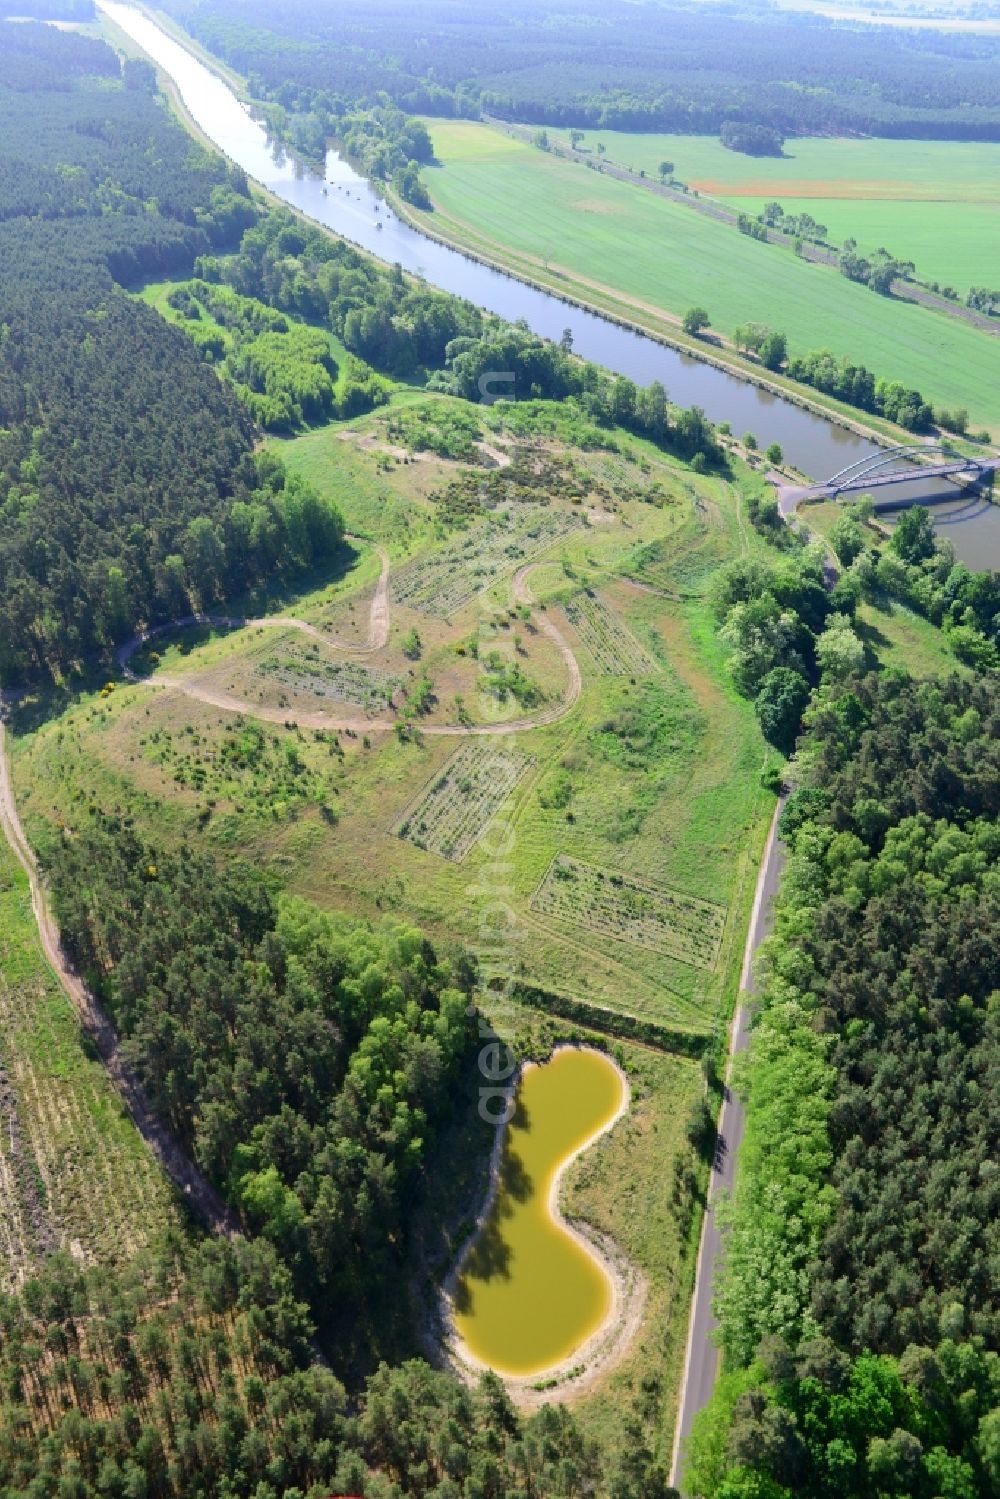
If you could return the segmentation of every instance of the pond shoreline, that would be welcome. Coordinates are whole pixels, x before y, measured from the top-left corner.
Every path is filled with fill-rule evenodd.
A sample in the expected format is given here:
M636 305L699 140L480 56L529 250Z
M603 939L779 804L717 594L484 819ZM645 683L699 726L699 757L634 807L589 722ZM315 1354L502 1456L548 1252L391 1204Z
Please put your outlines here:
M632 1091L628 1076L617 1061L599 1048L577 1043L563 1043L553 1048L550 1060L563 1051L593 1051L605 1059L618 1075L622 1090L620 1104L613 1114L562 1161L551 1180L546 1207L550 1219L600 1268L611 1288L611 1305L598 1327L569 1355L553 1365L525 1375L496 1372L517 1406L529 1410L545 1403L557 1386L560 1398L580 1396L615 1365L626 1352L640 1328L647 1290L647 1281L612 1239L587 1225L567 1219L558 1204L565 1173L575 1160L615 1127L631 1107ZM463 1266L490 1217L498 1193L508 1120L497 1124L490 1160L488 1190L471 1232L459 1250L437 1294L432 1328L427 1328L436 1358L471 1386L491 1367L470 1351L454 1321L454 1296ZM546 1063L529 1062L518 1066L506 1094L512 1101L527 1071Z

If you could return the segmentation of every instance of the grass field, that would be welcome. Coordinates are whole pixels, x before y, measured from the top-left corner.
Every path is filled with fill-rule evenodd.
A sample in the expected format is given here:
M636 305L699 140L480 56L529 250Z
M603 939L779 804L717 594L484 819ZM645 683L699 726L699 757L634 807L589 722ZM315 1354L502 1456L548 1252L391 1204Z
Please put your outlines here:
M863 251L885 246L902 259L913 259L921 278L952 286L964 294L970 285L995 285L1000 257L1000 143L806 137L787 140L783 158L753 158L725 149L716 137L588 131L580 145L582 155L592 160L599 142L605 147L607 158L656 180L660 161L674 161L676 178L698 191L727 201L737 210L755 213L769 200L779 200L787 212L808 212L827 226L834 244L853 236ZM566 132L555 133L568 146Z
M59 1247L83 1261L110 1264L122 1261L174 1219L171 1190L127 1116L98 1059L90 1054L73 1010L40 953L26 878L4 842L0 840L0 1290L20 1283L46 1252Z
M715 329L728 338L738 324L755 319L786 331L792 352L824 348L867 364L878 376L898 380L942 405L966 405L975 426L990 426L1000 420L1000 340L927 309L880 297L829 268L805 262L781 247L760 243L685 207L543 152L476 122L429 121L440 166L424 172L437 212L426 217L440 230L481 249L510 254L525 268L559 274L565 289L584 300L607 287L640 312L660 309L676 319L695 303L706 306Z

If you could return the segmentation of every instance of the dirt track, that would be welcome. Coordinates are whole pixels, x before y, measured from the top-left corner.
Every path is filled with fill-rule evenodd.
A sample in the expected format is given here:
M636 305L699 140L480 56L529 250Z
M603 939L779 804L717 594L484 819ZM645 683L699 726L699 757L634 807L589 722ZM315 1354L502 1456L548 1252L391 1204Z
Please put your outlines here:
M379 547L383 567L370 607L369 630L363 647L325 634L307 622L291 616L239 617L197 613L134 637L118 650L118 663L128 680L159 689L172 689L222 711L242 714L266 722L281 724L292 721L301 727L366 734L391 731L398 720L354 714L343 715L270 708L203 685L191 679L163 674L152 677L140 677L130 670L129 661L145 642L171 630L199 624L230 628L278 628L299 630L330 648L362 656L384 647L388 640L390 620L388 555ZM542 612L536 616L538 628L555 644L567 667L568 688L560 701L535 715L478 725L444 724L420 725L420 732L427 736L474 737L520 733L558 721L570 711L580 695L582 680L577 658L556 625ZM515 603L531 603L527 580L533 569L544 564L535 562L521 567L513 577L512 588Z
M82 1027L95 1044L112 1081L144 1141L195 1212L212 1231L231 1237L239 1231L237 1220L155 1116L134 1073L125 1062L114 1025L69 962L62 949L59 932L48 905L36 861L18 815L6 751L5 714L7 705L0 693L0 827L27 876L42 951L77 1012ZM273 710L217 692L189 680L165 675L150 679L136 677L128 663L143 643L170 630L198 623L232 628L263 627L298 629L333 650L364 656L385 647L389 637L390 619L389 585L390 559L380 546L381 571L370 606L368 633L364 644L341 641L294 617L247 618L217 615L192 615L132 638L117 652L121 669L130 681L164 689L172 689L220 709L282 724L290 718L289 710ZM575 655L555 624L541 612L536 616L539 629L555 644L567 667L568 688L560 701L536 715L489 725L428 725L420 731L428 735L466 737L520 733L558 720L570 711L581 691L581 674ZM371 733L392 731L396 720L295 713L294 718L302 726ZM538 562L520 567L513 579L513 597L518 604L532 601L527 581Z

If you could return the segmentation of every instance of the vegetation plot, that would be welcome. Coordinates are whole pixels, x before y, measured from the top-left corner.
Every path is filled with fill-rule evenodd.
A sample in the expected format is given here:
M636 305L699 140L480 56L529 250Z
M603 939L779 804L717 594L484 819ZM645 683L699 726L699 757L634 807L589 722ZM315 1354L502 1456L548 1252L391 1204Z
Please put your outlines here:
M442 550L405 566L394 577L392 587L396 601L426 614L447 618L511 570L565 537L578 524L572 515L528 505L515 511L500 510Z
M572 598L564 607L564 611L593 658L600 674L611 676L647 676L658 669L656 662L607 603L589 589Z
M394 829L399 837L407 839L417 847L456 861L463 860L517 784L534 764L534 757L517 751L497 749L486 743L471 743L461 747L412 809L407 812Z
M391 706L394 695L402 686L402 680L389 672L350 661L324 659L307 651L290 650L280 655L268 656L257 669L257 675L280 683L291 690L321 698L347 702L374 711Z
M653 950L663 952L695 967L712 968L717 960L726 920L726 908L691 895L655 887L624 873L594 868L561 853L554 860L530 903L536 912Z
M52 1250L68 1249L81 1261L121 1262L173 1219L169 1188L123 1110L99 1062L85 1053L71 1004L58 989L39 952L26 880L4 843L0 845L0 1219L0 1290L20 1284Z

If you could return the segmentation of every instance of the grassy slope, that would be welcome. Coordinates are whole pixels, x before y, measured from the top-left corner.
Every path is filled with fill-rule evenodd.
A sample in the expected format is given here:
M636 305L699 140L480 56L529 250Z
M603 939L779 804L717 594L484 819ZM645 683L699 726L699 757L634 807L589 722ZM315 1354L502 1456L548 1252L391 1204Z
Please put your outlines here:
M854 237L863 251L883 245L901 257L914 260L919 274L966 292L969 285L994 285L997 271L997 246L1000 241L1000 145L991 143L811 138L789 140L782 158L753 158L726 150L716 137L588 131L581 143L582 153L593 156L598 141L604 145L609 159L655 178L660 160L674 161L677 178L699 191L729 201L735 208L756 214L768 199L778 199L788 212L809 212L828 227L834 243Z
M584 689L578 708L561 722L518 736L516 747L534 756L535 765L510 803L515 839L509 895L520 921L516 965L534 983L702 1032L732 992L746 902L768 808L758 778L765 754L751 707L733 694L700 601L678 604L613 578L644 541L676 537L682 555L713 539L725 553L748 539L735 518L735 494L715 480L697 481L698 511L692 475L634 440L624 439L631 455L576 455L587 471L624 489L617 521L584 527L555 549L574 572L569 579L560 561L537 572L531 586L559 620L558 597L584 580L601 584L610 605L662 663L649 686L596 675L583 650ZM490 861L478 845L461 865L437 857L392 834L403 811L458 747L453 738L401 744L393 735L372 736L370 749L345 736L343 762L309 732L273 728L280 745L294 739L338 819L335 829L310 805L298 805L277 782L279 756L269 755L255 784L237 788L220 777L209 758L232 727L232 717L201 704L127 688L106 702L88 701L17 746L17 772L25 814L36 837L51 818L72 817L77 785L86 784L105 804L127 807L180 836L209 811L208 836L224 848L247 847L286 876L289 884L325 903L375 918L388 911L414 918L440 938L476 942L485 895L476 888ZM714 973L534 915L529 901L557 851L603 867L618 868L731 905L724 956ZM364 448L335 425L280 445L286 460L340 500L350 525L386 540L395 556L437 545L427 489L458 472L439 461L390 465L380 448ZM477 667L453 648L478 630L499 640L505 632L484 621L484 607L505 610L511 600L509 576L446 623L395 606L389 647L373 664L395 672L416 671L400 654L401 635L416 623L439 701L430 721L454 722L456 689L477 712ZM249 633L195 646L180 664L169 652L168 668L206 674L220 689L257 700L260 661L295 641ZM358 568L296 603L295 611L349 635L363 620L374 571L371 553L362 553ZM554 702L563 690L565 670L541 633L522 626L524 668ZM622 764L614 725L631 718L642 735L656 712L666 724L643 764ZM571 814L542 806L538 793L566 765L572 784ZM657 476L667 492L663 508L642 503L632 491ZM353 426L378 433L381 418L369 417Z
M37 1257L38 1244L31 1218L40 1211L51 1227L54 1244L89 1260L118 1262L146 1242L173 1217L171 1191L124 1112L98 1060L90 1054L69 1001L54 980L39 950L27 881L5 843L0 840L0 1063L13 1089L25 1188L11 1188L19 1161L11 1149L11 1124L5 1112L0 1137L0 1288L19 1280Z
M787 330L792 351L826 347L866 363L880 375L914 385L938 403L967 405L975 425L989 425L1000 416L1000 341L925 309L880 298L831 269L805 263L779 247L755 242L684 207L539 151L480 124L431 121L436 152L444 166L425 173L443 231L463 226L495 245L561 268L576 284L569 288L586 298L586 280L615 289L640 304L657 306L678 317L692 304L706 304L716 329L728 336L739 322L756 319Z
M572 639L557 600L583 580L595 587L663 666L647 683L602 677L576 641L584 676L584 696L566 721L517 738L538 763L508 804L514 843L501 869L477 846L463 864L451 864L392 836L397 814L456 749L453 739L400 744L395 736L341 737L342 759L329 738L284 726L268 727L268 753L250 771L225 771L213 757L237 721L216 709L140 686L121 686L105 697L86 695L49 722L30 708L13 740L17 793L32 837L41 842L62 819L72 824L89 802L119 811L169 841L201 839L222 859L243 854L326 906L369 917L420 921L441 941L483 942L485 909L499 875L513 915L508 957L526 977L609 1005L705 1030L732 1001L759 854L772 802L758 782L764 752L751 709L729 686L705 591L722 560L764 546L745 521L742 484L697 478L640 441L621 436L621 452L572 452L577 468L601 486L617 519L592 524L535 574L532 586ZM639 1337L621 1365L580 1406L586 1429L615 1444L625 1411L638 1409L661 1455L669 1453L697 1237L691 1195L699 1178L690 1165L680 1192L677 1169L689 1158L684 1122L703 1081L695 1063L637 1046L615 1045L633 1083L633 1109L616 1131L575 1165L566 1184L566 1207L613 1236L650 1279L648 1311ZM532 916L529 897L556 850L730 903L730 915L719 969L712 975ZM385 417L373 414L347 428L335 424L277 445L287 463L340 500L350 526L386 543L397 562L445 542L431 495L458 470L441 460L400 463L385 450ZM417 1238L424 1251L413 1289L427 1295L452 1257L480 1200L487 1140L471 1108L442 1146L450 1168L428 1173L432 1194L420 1209ZM86 1063L83 1086L111 1119L93 1156L113 1187L114 1201L92 1197L114 1237L155 1215L157 1200L96 1064ZM288 600L278 589L264 606L331 625L338 635L361 635L378 563L370 549L360 547L347 564ZM203 674L225 687L249 670L264 647L258 632L206 633L162 650L171 672ZM50 1019L44 1031L48 1071L60 1080L83 1066L69 1008L38 973L22 887L6 892L0 877L0 923L16 917L31 983L66 1030L61 1051L52 1048ZM653 763L637 771L621 763L605 726L625 705L641 711L654 697L672 713L670 736L659 743ZM421 617L426 663L436 680L445 681L450 640L485 627L479 603L447 625ZM549 1042L567 1033L560 1021L516 1005L497 1018L504 1034ZM572 783L573 821L541 804L538 791L566 769ZM898 659L910 650L909 622L893 619L874 649ZM625 572L688 596L683 603L633 587ZM296 795L285 750L292 746L305 769L306 791ZM396 606L386 657L393 665L407 615ZM526 634L529 669L542 681L550 668ZM513 441L496 411L488 441L500 447ZM561 415L545 446L557 449L572 432ZM662 485L662 505L641 502L642 487L655 479ZM76 1111L71 1149L90 1138ZM497 604L511 597L507 578L490 591ZM414 1351L401 1323L399 1357Z
M918 677L951 674L969 675L969 669L954 655L943 632L927 620L904 605L889 598L883 598L876 603L863 603L858 615L859 633L867 646L872 664L903 669ZM841 507L832 503L806 506L800 513L808 529L827 537L832 527L843 512ZM870 533L873 541L884 535L883 527L873 526Z

